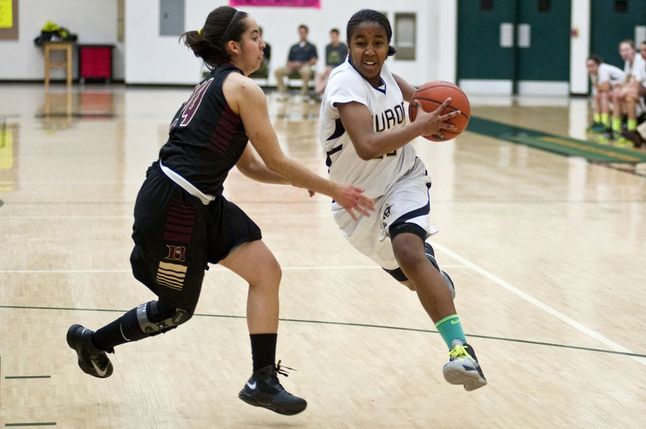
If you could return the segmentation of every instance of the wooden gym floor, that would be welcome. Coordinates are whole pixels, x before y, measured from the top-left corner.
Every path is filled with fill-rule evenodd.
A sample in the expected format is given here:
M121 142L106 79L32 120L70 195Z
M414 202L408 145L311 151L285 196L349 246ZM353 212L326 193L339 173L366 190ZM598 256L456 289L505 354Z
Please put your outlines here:
M442 232L432 238L441 265L457 284L456 306L489 380L489 386L471 393L443 381L441 368L447 357L446 348L415 296L350 247L332 222L326 196L307 197L306 190L254 183L233 170L226 184L226 196L241 206L263 228L264 238L284 268L278 358L296 370L282 380L287 389L308 399L308 410L290 418L247 406L236 397L250 373L250 350L244 317L246 286L238 277L216 266L207 273L197 317L171 333L120 347L111 357L116 371L110 379L98 380L82 373L65 341L66 330L73 322L96 328L153 296L131 276L128 263L133 204L146 170L164 141L169 120L191 90L90 86L67 93L56 87L46 95L40 85L4 85L0 87L0 250L0 422L4 427L119 428L506 428L637 428L646 425L646 286L646 179L641 168L594 164L467 132L451 143L436 144L420 139L413 144L433 176L431 218ZM586 100L473 98L473 113L480 117L581 139L586 125ZM324 175L324 156L315 139L318 105L294 100L282 104L269 97L270 109L284 151Z

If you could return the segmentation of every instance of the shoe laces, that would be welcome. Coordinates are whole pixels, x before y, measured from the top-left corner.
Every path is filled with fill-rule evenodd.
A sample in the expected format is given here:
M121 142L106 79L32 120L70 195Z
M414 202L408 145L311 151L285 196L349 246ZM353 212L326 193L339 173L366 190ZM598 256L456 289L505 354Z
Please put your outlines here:
M450 360L452 360L460 358L472 358L467 349L464 345L459 344L452 347L454 348L449 351Z
M286 366L282 366L280 359L274 368L272 368L271 374L269 380L267 380L268 384L273 386L273 388L278 390L278 392L285 391L284 387L281 384L277 374L279 374L283 376L288 377L289 372L287 370L295 371L295 369Z
M277 374L279 374L284 376L287 377L289 376L289 371L286 370L295 371L297 371L293 368L292 368L285 366L281 366L281 360L279 360L275 368L276 375Z

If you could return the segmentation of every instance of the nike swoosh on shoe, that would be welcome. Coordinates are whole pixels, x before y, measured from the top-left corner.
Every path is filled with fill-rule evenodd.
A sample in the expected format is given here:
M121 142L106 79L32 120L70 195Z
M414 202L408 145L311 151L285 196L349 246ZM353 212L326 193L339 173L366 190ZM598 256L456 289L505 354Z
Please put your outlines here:
M107 366L106 368L102 370L98 367L94 361L90 359L90 361L94 369L100 377L105 377L105 376L107 373Z

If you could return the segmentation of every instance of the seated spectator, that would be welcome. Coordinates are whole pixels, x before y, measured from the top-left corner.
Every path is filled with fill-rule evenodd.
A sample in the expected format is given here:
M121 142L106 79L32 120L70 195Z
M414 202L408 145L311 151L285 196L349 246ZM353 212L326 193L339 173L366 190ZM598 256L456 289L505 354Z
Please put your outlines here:
M619 51L621 56L625 62L624 69L625 77L624 82L613 91L613 110L611 129L607 131L606 136L609 139L613 139L619 136L615 143L621 146L628 145L632 146L633 143L621 136L622 128L622 117L625 113L627 117L627 131L635 131L637 126L637 106L639 99L639 88L644 72L644 60L641 56L636 54L633 40L623 40L619 46Z
M632 142L634 147L637 148L642 147L646 145L646 40L643 40L640 46L640 52L644 65L642 77L639 88L639 100L638 111L642 114L637 116L638 125L635 131L627 130L622 134L623 137Z
M259 78L266 79L268 78L270 57L271 57L271 47L269 43L265 40L265 46L263 50L263 61L259 69L250 75L251 78ZM259 34L262 39L263 37L263 28L259 26Z
M602 132L610 128L610 101L612 92L615 87L621 84L625 77L624 72L617 67L603 62L599 56L592 55L587 58L586 64L589 76L591 81L594 98L593 115L593 124L587 129L592 132Z
M301 94L308 95L309 80L311 79L314 67L318 59L316 46L309 42L307 38L309 30L306 25L301 24L298 28L300 41L292 46L289 51L287 65L276 69L275 74L277 82L277 87L280 94L284 97L287 93L287 89L284 78L293 73L297 73L303 81Z
M319 96L323 93L329 76L332 69L344 62L347 56L348 52L347 46L342 42L340 40L340 34L338 28L332 28L330 31L330 38L331 42L325 47L325 57L326 65L322 72L317 75L315 83L315 93Z

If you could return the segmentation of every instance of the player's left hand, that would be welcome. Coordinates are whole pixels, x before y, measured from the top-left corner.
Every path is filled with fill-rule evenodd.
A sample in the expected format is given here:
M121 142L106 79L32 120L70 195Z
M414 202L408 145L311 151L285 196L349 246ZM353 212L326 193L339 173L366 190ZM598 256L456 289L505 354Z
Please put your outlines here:
M339 185L333 196L334 200L348 211L353 220L358 220L358 215L353 211L355 210L365 216L369 216L374 209L374 201L370 198L364 195L364 189L353 185Z

